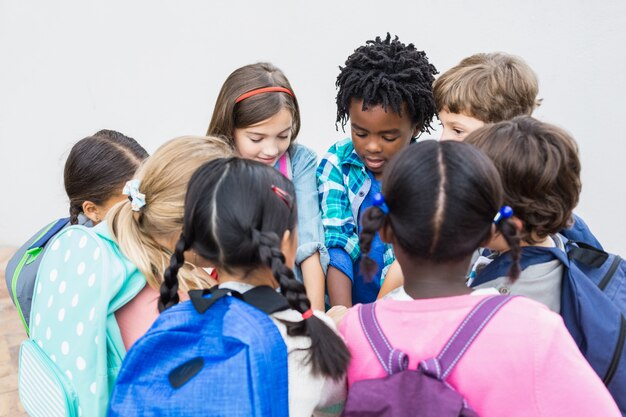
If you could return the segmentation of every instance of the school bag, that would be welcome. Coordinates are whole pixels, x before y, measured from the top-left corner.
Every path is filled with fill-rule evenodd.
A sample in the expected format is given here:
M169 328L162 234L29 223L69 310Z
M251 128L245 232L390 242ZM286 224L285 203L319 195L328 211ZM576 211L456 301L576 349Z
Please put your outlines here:
M477 417L462 395L445 381L468 348L491 318L504 305L514 297L498 296L485 297L474 307L455 331L437 357L421 361L416 370L408 370L408 358L405 353L392 347L378 323L375 313L375 303L362 305L359 310L361 327L378 359L388 375L384 378L364 380L354 383L349 391L343 417L366 417L370 416L409 417Z
M122 416L166 416L287 417L289 413L288 392L287 348L277 327L268 314L287 309L288 305L285 298L269 287L259 286L242 294L226 289L189 291L190 300L176 305L162 312L149 331L132 346L120 371L110 403L109 417Z
M561 293L561 309L560 313L567 328L582 353L604 383L616 402L622 414L626 416L626 351L624 347L626 340L626 264L619 255L609 254L584 243L568 241L564 244L566 252L558 248L532 247L523 247L520 262L522 270L532 265L558 260L564 265L564 271ZM477 274L472 286L480 285L507 274L512 261L509 253L505 253L497 257Z
M126 352L114 312L135 296L145 286L145 277L120 252L116 243L109 237L106 223L94 227L72 226L63 229L52 239L43 255L37 275L30 316L30 338L21 344L18 371L18 386L21 403L31 417L56 417L105 416L113 383Z
M52 222L43 228L23 245L13 256L6 265L5 274L6 283L11 299L15 305L22 323L28 335L29 331L29 322L31 305L37 272L41 261L41 254L52 237L54 237L60 230L69 225L69 218L62 218Z

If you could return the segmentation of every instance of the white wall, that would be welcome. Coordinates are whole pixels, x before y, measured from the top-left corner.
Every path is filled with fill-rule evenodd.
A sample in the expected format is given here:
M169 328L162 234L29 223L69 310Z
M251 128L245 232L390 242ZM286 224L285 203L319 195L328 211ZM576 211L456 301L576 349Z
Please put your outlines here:
M448 69L464 57L476 52L503 51L523 56L538 74L544 103L535 116L567 128L578 140L582 153L584 190L578 211L608 249L626 254L626 220L622 208L626 202L626 147L624 139L624 117L626 113L626 4L623 0L587 1L574 0L480 1L294 1L89 1L42 1L0 0L0 176L2 197L0 207L0 244L20 244L45 222L65 214L67 209L62 183L62 167L69 148L77 140L103 128L116 129L139 140L150 152L166 140L183 134L204 134L220 84L231 71L244 64L267 59L283 69L290 79L302 106L303 126L299 140L321 153L344 134L335 131L334 83L339 67L354 49L368 39L391 32L425 50L440 72Z

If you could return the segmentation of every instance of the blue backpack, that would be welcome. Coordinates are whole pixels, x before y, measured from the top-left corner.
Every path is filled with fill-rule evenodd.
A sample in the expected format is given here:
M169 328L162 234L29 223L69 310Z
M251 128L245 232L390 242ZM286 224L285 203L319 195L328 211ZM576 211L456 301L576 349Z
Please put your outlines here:
M532 265L548 262L557 259L564 265L565 270L562 283L561 302L561 315L567 328L583 354L594 370L604 382L620 409L622 415L626 415L626 351L624 347L626 340L626 264L619 255L609 254L584 243L567 241L565 252L559 248L523 247L520 263L522 270ZM506 253L496 258L477 274L472 286L480 285L502 276L506 276L511 264L511 256Z
M161 314L148 332L131 347L123 363L110 402L109 416L226 416L287 417L289 413L287 349L279 330L268 314L289 308L285 298L269 287L259 286L243 294L225 289L189 291L191 300L171 307Z
M30 313L36 279L37 274L42 257L40 256L51 239L64 228L69 225L69 218L62 218L49 224L42 229L21 247L8 262L5 272L5 277L10 296L16 307L20 318L28 336L30 332L29 325Z

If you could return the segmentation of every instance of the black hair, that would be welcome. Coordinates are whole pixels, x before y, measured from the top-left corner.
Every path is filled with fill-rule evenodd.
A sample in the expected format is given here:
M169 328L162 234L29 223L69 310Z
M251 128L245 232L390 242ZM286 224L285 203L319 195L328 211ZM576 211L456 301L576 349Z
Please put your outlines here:
M426 140L409 146L398 154L383 174L382 191L389 211L386 216L379 207L374 206L368 209L363 217L363 230L360 237L361 250L364 255L368 254L374 234L387 223L392 229L397 243L405 252L418 259L426 259L439 263L461 260L471 255L479 246L490 238L493 221L503 203L503 187L497 170L489 158L478 149L464 142ZM519 276L520 238L512 219L508 218L498 222L496 226L503 236L510 248L513 261L509 276L513 281ZM365 271L371 271L371 260L364 260Z
M418 51L413 44L406 45L388 33L384 40L377 36L375 40L368 40L365 45L358 48L347 59L336 80L338 91L336 99L337 107L337 116L336 123L340 123L343 130L349 118L349 109L352 99L363 99L363 111L372 106L382 105L386 112L389 107L400 116L405 108L412 122L420 127L420 132L430 132L432 119L437 113L432 86L437 69L430 63L424 51Z
M64 184L66 192L70 200L70 224L76 224L84 202L90 201L97 205L101 205L116 194L121 194L122 188L125 182L131 179L142 161L149 156L146 150L133 139L115 131L109 130L100 130L95 134L79 141L72 147L64 167Z
M292 309L302 313L312 308L303 284L296 280L293 273L285 264L285 258L281 250L282 238L286 230L295 231L297 218L294 187L292 183L276 170L259 162L237 158L223 158L208 162L198 169L191 178L186 196L183 231L172 256L170 266L165 272L159 300L159 311L178 303L178 285L177 274L184 261L184 251L191 249L220 269L228 271L239 270L247 274L260 268L269 268ZM292 336L307 336L311 338L310 358L314 373L334 378L338 378L345 374L349 359L349 353L344 343L336 333L314 315L307 319L296 322L283 321L287 328L287 333Z

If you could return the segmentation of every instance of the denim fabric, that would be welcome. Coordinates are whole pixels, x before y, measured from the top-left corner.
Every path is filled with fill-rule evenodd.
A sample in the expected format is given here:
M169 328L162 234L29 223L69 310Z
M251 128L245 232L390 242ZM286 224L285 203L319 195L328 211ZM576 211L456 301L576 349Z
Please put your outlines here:
M324 272L326 274L329 260L328 252L324 243L324 233L319 206L316 178L317 156L313 151L300 144L293 144L289 151L291 161L292 179L295 188L298 212L298 246L295 260L296 264L295 272L297 280L302 281L302 276L300 264L315 253L319 251L321 264Z
M347 252L342 248L329 248L329 254L330 260L329 265L335 268L346 275L351 281L354 281L354 264L351 258Z

